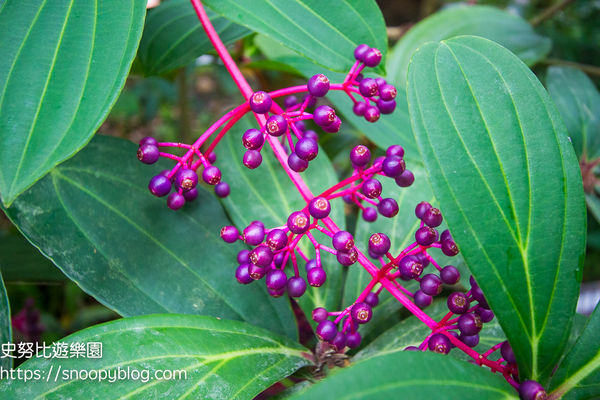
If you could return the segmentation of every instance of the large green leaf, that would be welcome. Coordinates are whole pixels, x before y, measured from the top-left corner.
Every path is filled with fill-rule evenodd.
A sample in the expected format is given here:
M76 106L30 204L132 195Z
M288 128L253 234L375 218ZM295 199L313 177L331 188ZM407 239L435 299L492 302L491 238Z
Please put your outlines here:
M416 160L420 159L410 123L406 94L403 88L398 88L398 93L396 97L397 108L392 114L384 115L375 123L368 122L362 117L356 116L353 111L353 103L347 95L340 91L331 91L327 94L327 98L333 105L335 109L343 115L343 123L348 122L372 141L378 146L385 149L391 145L400 144L406 149L405 158L409 160ZM268 58L286 65L307 78L319 73L326 74L333 83L343 83L346 74L332 71L323 71L323 68L287 49L275 41L263 35L257 35L254 42ZM396 85L394 81L389 82Z
M510 50L529 65L534 64L548 53L551 47L551 41L547 38L538 35L526 21L515 15L490 6L474 5L476 6L460 6L452 7L434 14L418 23L405 34L394 47L387 61L388 77L404 88L407 77L407 72L411 56L420 46L430 41L439 41L461 35L476 35L492 40L502 45Z
M411 170L415 176L415 182L408 188L399 188L392 179L386 178L381 179L383 186L383 197L390 197L395 199L399 206L399 213L394 218L390 219L379 216L375 222L370 223L365 221L360 216L357 223L355 235L356 243L366 248L370 235L380 232L388 235L391 241L391 251L393 255L397 255L405 248L416 241L414 235L420 223L414 213L416 205L422 201L426 201L435 203L432 190L428 181L426 173L422 165L408 162L406 167ZM372 320L360 328L361 333L367 339L373 335L377 335L399 321L401 304L384 289L379 296L380 304L375 308ZM348 305L353 303L371 280L371 276L362 268L350 268L345 284L343 304ZM460 268L462 280L468 282L468 271L461 256L447 257L438 249L432 249L428 251L441 266L451 264ZM413 292L418 289L418 284L415 280L410 282L401 282L407 289ZM424 273L430 273L434 271L434 266L428 266Z
M355 355L353 360L356 361L365 359L403 351L407 346L419 346L427 336L431 333L431 329L424 325L415 315L403 320L389 329L385 331L367 346ZM505 336L501 328L495 319L485 324L480 334L480 342L474 349L482 354L493 346L505 340ZM436 301L429 307L425 309L425 312L434 319L439 320L447 314L448 310L446 297ZM455 349L451 351L450 355L457 358L465 360L470 360L472 359L459 349ZM497 352L492 358L497 357Z
M308 399L355 399L384 400L399 398L406 400L439 399L485 400L502 399L519 399L516 391L500 376L482 368L447 356L428 352L398 352L368 359L341 370L335 374L292 397L293 400Z
M149 177L172 164L165 162L151 167L140 164L135 157L136 145L121 139L99 136L74 158L56 168L46 177L25 193L7 210L7 214L25 236L86 292L124 316L168 312L212 315L224 318L244 320L295 337L295 326L290 309L284 302L274 302L259 286L240 290L234 276L236 246L225 244L219 237L220 227L230 224L218 203L211 194L202 189L197 200L176 212L169 210L164 200L153 197L146 188Z
M435 194L441 205L441 209L466 262L486 295L517 356L521 378L547 379L566 342L577 302L578 285L577 270L582 266L585 247L586 225L581 176L576 157L563 124L548 95L531 71L516 56L494 42L480 38L466 36L424 46L414 55L409 72L409 106L413 125Z
M222 320L204 316L162 315L154 315L124 319L92 327L63 338L60 342L69 344L80 343L87 344L97 342L102 344L102 357L98 359L84 358L49 359L45 358L33 358L18 368L27 371L41 371L43 378L26 382L22 380L9 380L0 385L0 392L3 398L20 399L46 398L51 399L65 398L118 399L184 398L205 399L249 399L279 380L310 363L306 357L308 350L286 338L242 322ZM137 370L142 378L113 378L129 373L133 377ZM86 372L90 377L78 379L72 371ZM105 373L103 382L92 378L97 373Z
M197 16L189 0L169 0L148 12L138 54L146 74L151 75L163 73L188 64L199 56L213 49L213 46L204 32ZM215 14L210 10L206 10L212 23L222 41L226 44L233 42L249 34L249 30Z
M375 1L371 0L356 0L352 1L340 0L325 1L313 0L264 1L246 0L208 0L203 3L221 15L252 30L265 34L311 60L332 70L345 71L355 62L353 51L361 42L377 48L383 53L382 65L385 65L385 57L387 50L387 38L384 19Z
M590 399L600 397L600 344L598 340L598 333L600 330L600 305L597 305L595 310L590 317L583 331L575 344L561 364L552 378L550 388L556 396L566 400L574 399Z
M248 118L240 121L232 131L223 138L216 150L218 159L229 161L219 165L223 173L223 178L231 187L231 193L223 203L231 218L240 230L254 220L261 220L268 229L285 225L288 217L292 212L300 210L307 205L275 157L268 144L262 149L263 162L256 170L249 170L242 163L244 148L241 139L242 133L251 126ZM339 306L342 288L342 267L329 253L321 252L324 266L327 273L327 282L317 289L309 286L305 294L299 300L300 305L309 317L315 307L324 307L330 310L336 310ZM301 176L316 195L338 182L335 173L326 155L321 151ZM340 228L344 230L345 222L342 199L337 199L331 202L332 210L330 216ZM330 239L317 232L314 236L322 243L330 245ZM310 242L305 238L300 242L305 253L312 254L309 250ZM298 257L300 273L305 277L304 262ZM237 289L243 294L247 288L241 287ZM290 267L286 272L290 277L293 273ZM265 286L263 281L252 284ZM230 262L236 262L233 257Z
M2 277L0 274L0 343L7 343L12 342L11 317L9 300L6 291ZM0 360L0 366L6 369L12 368L13 359L9 357L2 357Z
M588 160L592 160L600 156L600 94L592 81L583 72L573 68L567 67L554 66L549 68L546 82L549 93L556 105L561 115L578 156Z
M0 9L0 51L3 61L0 65L0 194L5 205L10 205L16 197L56 165L71 156L87 143L106 116L124 84L140 38L145 14L145 1L113 1L92 2L28 0L7 0Z

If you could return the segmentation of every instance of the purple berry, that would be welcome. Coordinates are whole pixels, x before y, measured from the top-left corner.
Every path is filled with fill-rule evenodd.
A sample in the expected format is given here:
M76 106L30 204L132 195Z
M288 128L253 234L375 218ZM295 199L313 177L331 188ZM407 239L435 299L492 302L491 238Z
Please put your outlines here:
M364 303L368 304L369 306L373 308L377 306L379 303L379 299L377 293L373 292L369 292L365 298L364 301Z
M148 144L144 144L139 147L137 151L137 156L140 161L146 164L153 164L158 160L160 156L160 152L158 148L154 145Z
M185 199L183 195L177 192L172 192L169 196L167 200L167 204L169 208L173 210L177 210L181 208L185 203Z
M391 246L391 242L388 236L382 233L374 233L369 239L368 244L369 248L373 253L381 256L387 253Z
M395 178L401 175L404 171L406 167L405 163L403 159L397 156L389 156L384 159L382 166L382 170L385 175L389 177Z
M180 188L184 190L191 190L197 185L198 181L198 177L195 171L188 169L181 169L177 175L176 180L176 185Z
M354 242L352 234L346 231L339 231L334 234L332 238L332 245L336 250L344 252L348 251L354 247Z
M378 85L378 87L382 87L387 84L387 83L385 79L381 77L380 77L375 78L375 79Z
M239 265L237 269L236 270L235 275L238 282L242 284L248 284L252 282L253 280L251 276L250 275L249 270L250 264L246 263Z
M220 235L223 240L227 243L233 243L238 240L239 232L235 226L225 226L221 228Z
M521 400L546 400L548 397L546 392L542 386L538 382L531 380L527 380L522 382L521 383L519 389L519 393Z
M329 215L331 210L331 206L329 202L326 198L322 197L315 197L309 202L308 209L311 216L317 219L321 219L325 218Z
M279 289L273 289L267 288L269 295L275 298L277 298L283 296L285 293L286 287Z
M256 129L249 129L244 132L242 137L242 141L245 148L249 150L257 150L263 145L264 141L263 133Z
M415 179L413 173L409 170L405 170L401 175L395 178L395 180L396 184L400 187L407 187L411 186Z
M401 276L407 279L413 279L417 277L422 273L423 269L423 265L419 262L418 258L412 255L409 255L402 258L399 262L398 266Z
M288 294L292 297L301 297L305 292L307 288L306 282L303 278L298 276L299 277L294 277L289 279L287 284L287 288Z
M218 197L223 198L227 197L230 193L230 189L229 185L225 182L219 182L215 187L215 193ZM185 197L185 193L184 191L184 195Z
M335 324L331 321L327 320L322 320L317 326L316 331L316 335L320 340L328 342L334 339L337 333L337 329Z
M304 96L303 101L303 102L307 100L306 106L307 108L311 108L315 106L317 101L316 97L315 97L308 94Z
M196 199L199 193L197 188L194 188L188 191L185 191L182 193L186 201L192 201Z
M249 267L249 273L250 277L254 280L259 280L263 277L264 277L268 269L260 267L254 264L250 264Z
M328 313L326 309L322 307L319 307L312 310L312 319L316 322L320 322L326 320L328 316Z
M432 304L433 298L433 297L424 293L423 291L419 290L417 290L414 294L414 302L419 308L423 309L427 307Z
M362 62L365 54L370 50L370 47L366 44L361 44L356 47L354 51L354 55L355 59Z
M309 218L304 212L300 211L296 211L289 216L287 220L287 226L291 232L297 234L301 234L307 231L309 227Z
M283 264L283 262L285 258L285 254L282 252L275 254L273 262L276 268L280 268Z
M370 48L370 49L366 51L364 55L362 60L367 67L375 67L381 62L382 56L381 52L378 49L374 48Z
M432 244L436 241L437 237L437 232L433 228L426 226L418 228L415 234L415 238L418 244L422 246L428 246Z
M243 163L246 167L250 169L254 169L258 167L262 162L262 156L260 152L256 150L248 150L244 153L243 158Z
M440 276L442 280L445 284L452 285L453 285L459 282L460 278L460 273L457 268L451 265L450 265L443 267L440 272Z
M329 106L325 105L321 105L314 110L313 116L314 122L318 125L322 127L330 124L334 122L336 117L335 110Z
M218 167L212 166L208 166L210 167L205 168L202 174L203 181L210 185L215 185L220 182L221 178L221 172Z
M365 120L369 122L373 123L379 120L381 114L379 109L375 106L370 105L366 107L364 115Z
M489 305L486 300L484 295L483 292L474 279L472 275L470 278L471 288L471 294L476 301L477 301L480 306L486 309L490 309Z
M237 255L237 260L239 264L241 264L250 263L249 257L250 251L251 250L244 249L240 251L239 251Z
M356 348L360 346L362 340L361 336L358 331L354 331L356 332L349 333L346 338L346 345L350 348Z
M149 145L153 146L158 147L158 143L156 139L152 137L148 136L143 138L142 138L139 143L139 146Z
M364 116L364 113L366 109L367 104L363 102L356 102L353 107L353 113L358 116Z
M314 268L318 268L319 266L316 261L316 259L309 259L305 265L305 269L307 272L312 269Z
M388 147L386 151L386 156L391 157L389 156L394 156L403 157L404 155L404 150L402 146L398 145L392 145Z
M330 81L325 75L321 74L313 75L309 80L307 85L308 91L312 96L318 97L322 97L326 95L329 90L330 85Z
M299 140L296 144L294 152L301 159L306 161L310 161L317 157L319 148L317 142L309 138L304 137Z
M157 175L152 178L149 183L148 187L151 193L157 197L161 197L167 195L171 190L172 185L169 179L162 175Z
M271 269L266 275L266 284L267 288L275 290L281 289L285 287L287 283L287 278L286 274L282 270L276 269Z
M267 119L265 126L267 133L272 136L278 137L282 135L286 132L288 128L288 124L284 117L280 115L273 115Z
M430 263L430 262L425 252L415 253L414 255L419 261L423 266L423 268L426 268Z
M408 346L404 348L403 351L420 351L422 350L415 346Z
M481 331L483 324L478 314L472 313L467 313L460 316L458 320L458 327L461 333L465 335L469 336L477 334Z
M336 257L337 260L341 265L346 266L350 266L355 263L358 259L358 254L355 248L353 248L346 252L340 251L337 252Z
M284 107L286 108L290 108L298 104L298 98L292 94L284 99Z
M441 249L443 253L447 256L454 256L458 254L459 250L455 242L451 239L447 240L443 240L441 243Z
M251 263L261 267L266 267L270 266L270 265L273 260L273 253L269 247L263 245L257 247L251 251L249 256Z
M216 161L217 157L215 153L211 151L206 157L207 161L211 164L214 164Z
M302 159L295 153L291 153L287 160L288 164L288 165L293 171L298 172L302 172L307 169L309 164L308 161L306 161Z
M432 208L431 204L427 202L423 201L418 204L417 205L415 209L415 214L419 219L423 219L424 216L427 211Z
M465 344L470 347L473 348L477 346L479 344L480 338L478 334L467 336L468 335L459 334L461 335L457 338L460 340Z
M242 238L245 243L251 246L256 246L263 242L265 233L264 229L261 225L257 224L251 224L243 230Z
M383 99L378 99L376 103L379 110L381 114L389 114L393 113L395 109L397 104L395 100L387 101L381 100Z
M426 294L432 296L436 296L440 294L442 290L442 281L437 275L433 274L427 274L421 279L420 286L421 290Z
M377 218L377 210L372 207L365 207L362 214L363 219L368 222L374 222Z
M318 134L313 130L307 130L303 133L303 137L305 137L313 140L316 142L318 142L319 138Z
M442 354L448 354L452 348L452 344L449 338L445 335L441 333L436 333L431 336L428 342L428 348L430 351Z
M338 332L334 338L331 342L331 344L335 347L338 352L340 352L345 348L347 340L347 335L342 332Z
M256 113L260 114L264 114L268 112L271 108L272 104L272 100L269 94L263 91L258 91L253 93L249 100L249 104L251 109Z
M366 97L370 97L375 96L378 92L378 87L377 83L375 79L369 78L364 78L359 84L359 90L362 95Z
M392 85L386 83L386 84L379 86L379 94L381 99L387 102L390 101L394 100L397 94L397 89Z
M273 229L267 234L266 239L266 243L272 251L277 251L283 249L287 245L288 241L287 234L281 229Z
M391 198L383 198L377 206L379 213L385 217L390 218L394 217L398 213L399 209L397 202Z
M324 269L319 267L316 267L309 270L307 270L307 279L310 286L315 287L319 287L323 285L325 283L326 279L326 273Z
M435 208L432 207L427 210L423 215L422 219L425 224L429 226L434 228L438 226L442 223L443 218L441 213L439 209Z
M341 126L341 120L337 115L332 123L322 127L323 130L328 133L335 133L339 131Z
M490 310L485 309L481 307L478 307L475 312L479 315L484 323L490 322L494 317L494 313Z
M367 304L363 302L355 303L351 308L350 313L352 319L359 324L363 324L369 322L372 316L372 307Z
M366 146L362 145L358 145L353 148L350 152L350 160L354 166L361 167L366 166L369 162L371 158L371 152Z
M372 199L380 196L382 192L382 185L377 179L371 178L366 180L365 180L361 188L362 193L367 197Z
M448 309L452 312L456 314L465 314L468 310L470 306L470 303L465 293L459 292L454 292L448 297L447 302Z
M516 363L516 359L513 351L508 341L504 341L501 346L500 349L502 357L508 362L514 364Z
M453 240L450 231L447 229L443 231L440 236L440 241Z

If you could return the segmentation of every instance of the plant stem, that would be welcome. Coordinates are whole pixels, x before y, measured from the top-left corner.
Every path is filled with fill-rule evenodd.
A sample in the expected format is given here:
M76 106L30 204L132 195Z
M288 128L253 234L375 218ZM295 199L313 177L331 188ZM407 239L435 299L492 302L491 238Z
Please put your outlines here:
M549 19L556 13L570 4L575 0L563 0L549 7L544 10L539 14L532 18L529 21L532 26L536 26Z
M592 65L579 63L560 59L549 58L539 61L542 63L548 65L560 65L572 67L580 70L590 75L595 76L600 76L600 67Z

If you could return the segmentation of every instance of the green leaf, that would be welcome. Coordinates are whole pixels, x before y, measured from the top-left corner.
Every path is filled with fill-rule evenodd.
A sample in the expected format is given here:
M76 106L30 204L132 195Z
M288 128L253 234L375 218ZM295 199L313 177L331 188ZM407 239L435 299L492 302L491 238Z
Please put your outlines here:
M157 75L188 64L201 55L213 50L213 46L204 32L194 9L189 0L169 0L148 12L138 54L146 75ZM226 19L215 14L210 10L206 11L221 40L226 44L234 42L248 35L251 31Z
M585 196L586 203L589 210L591 214L596 220L596 221L600 222L600 199L596 193L586 193Z
M576 157L559 116L545 90L527 66L506 49L486 39L466 36L424 46L414 55L409 72L409 105L413 126L435 195L450 229L469 267L488 299L517 356L521 377L544 381L548 377L566 343L575 309L579 287L577 272L583 261L585 247L586 225L581 176Z
M600 157L600 94L592 81L583 72L573 68L567 67L554 66L549 68L546 82L548 90L562 117L578 157L585 160L592 160Z
M589 318L585 327L575 344L557 370L551 381L550 390L559 398L566 400L574 399L590 399L600 397L600 344L598 341L598 333L600 329L600 305L597 305L595 310Z
M5 281L10 282L41 282L64 281L68 279L57 268L21 235L17 233L13 234L0 235L0 268Z
M345 71L355 62L352 51L363 42L382 51L384 66L387 49L387 38L384 19L375 1L371 0L356 0L352 1L340 0L327 1L311 0L275 1L233 0L209 0L202 2L219 14L254 31L267 35L305 57L332 70Z
M381 179L384 197L390 197L395 199L399 206L399 212L397 216L391 219L379 216L375 222L371 223L364 221L360 216L357 223L355 235L356 243L366 245L371 235L378 232L385 233L391 240L391 253L396 256L405 248L415 242L414 235L420 222L414 214L415 206L423 200L435 204L435 200L425 171L422 165L408 162L407 167L415 176L415 182L408 188L399 188L392 179L386 178ZM384 289L379 295L380 303L374 311L372 319L369 323L361 326L360 332L364 339L362 343L368 342L368 338L373 335L377 335L399 321L400 316L398 312L402 307L400 303ZM352 304L371 280L371 276L362 268L350 268L345 284L343 304ZM428 253L442 266L450 264L460 268L462 281L468 282L468 271L461 256L447 257L438 249L431 248ZM418 289L418 284L415 280L410 282L402 282L403 286L412 292ZM431 265L425 269L424 274L433 272L435 267ZM440 228L440 232L446 228ZM376 265L380 264L377 260Z
M215 150L218 159L229 161L220 165L224 179L231 186L231 193L222 203L236 226L241 230L255 220L261 220L268 229L285 225L288 217L292 212L304 209L306 203L275 157L267 143L262 152L263 162L256 170L247 169L242 163L242 158L245 151L241 138L243 132L253 126L248 117L239 122L233 130L225 136ZM327 282L319 288L308 287L306 293L297 301L309 317L314 308L323 307L333 310L339 307L343 285L342 278L342 267L333 256L325 252L321 252L324 267L327 273ZM307 170L301 175L315 196L338 182L333 167L322 150L310 164ZM332 210L330 216L342 230L345 225L343 202L339 199L331 202ZM300 243L305 254L311 254L309 240L305 237ZM330 239L317 232L313 236L322 243L330 245ZM298 256L299 273L305 278L304 261ZM247 287L238 287L238 292L245 293ZM263 287L265 282L261 281L251 284ZM286 272L290 277L293 271L290 266ZM235 262L235 258L231 258L231 262Z
M384 332L358 353L353 359L355 361L362 361L369 358L375 357L379 357L386 354L401 352L408 346L419 346L427 336L431 333L431 329L424 325L415 315L403 320ZM474 349L482 354L493 346L505 340L505 336L501 328L496 319L485 324L480 334L480 342ZM444 298L434 302L432 305L424 310L428 315L436 320L440 320L448 313L447 300ZM454 357L464 360L473 360L463 352L458 349L454 349L449 354ZM494 359L494 355L490 358Z
M516 392L500 375L495 375L480 367L442 355L428 352L398 352L368 359L341 370L297 395L290 397L295 400L336 398L336 400L353 399L386 400L400 397L404 400L414 400L448 398L467 400L519 399Z
M410 123L405 90L397 87L398 91L396 98L397 105L396 109L392 114L384 115L375 123L368 122L362 117L356 116L353 111L353 103L346 94L339 91L331 91L327 94L327 98L338 112L342 114L342 120L349 123L366 136L378 146L384 149L391 145L400 144L405 148L405 160L416 160L420 159ZM332 82L343 83L346 74L329 71L323 71L321 67L302 57L288 50L273 40L263 35L256 35L255 43L267 57L287 65L307 78L319 73L325 73ZM389 82L396 85L394 81Z
M295 337L295 325L289 305L271 300L258 286L240 290L234 276L236 251L239 246L225 244L219 237L220 228L229 222L215 198L201 187L198 199L175 213L166 207L165 200L153 197L145 187L151 176L173 164L166 161L150 167L140 164L135 156L136 145L121 139L99 136L77 156L54 169L50 174L21 196L7 211L7 215L25 236L85 291L110 308L125 316L166 312L210 315L244 321Z
M0 392L3 398L26 399L41 398L148 399L152 398L237 399L248 399L302 367L311 363L306 358L308 350L291 340L245 323L202 316L168 315L154 315L124 319L99 325L80 331L61 340L64 344L101 342L103 355L100 359L77 358L56 359L32 358L18 369L31 371L40 370L45 379L25 381L21 380L9 380L0 385ZM119 373L134 376L136 369L141 375L140 379L114 379ZM72 371L85 371L91 376L87 379L78 379ZM101 382L93 379L94 371L105 374L105 380ZM173 379L159 379L172 371ZM112 383L108 377L113 377Z
M1 274L0 276L0 343L7 343L12 342L12 335L11 314L9 301L3 279ZM12 369L13 359L9 357L4 357L0 359L0 366L6 369Z
M434 14L420 22L409 30L398 42L394 47L387 62L388 76L398 85L404 88L407 77L407 72L411 56L421 45L431 41L439 41L461 35L474 35L483 37L496 42L507 48L529 65L532 65L547 55L551 47L551 42L548 38L538 35L526 21L517 16L494 7L477 5L452 7Z
M105 118L124 84L140 39L145 12L145 1L115 1L92 2L25 0L7 0L0 9L0 52L4 61L0 64L0 190L3 204L9 206L17 196L61 162L70 157L87 143Z

